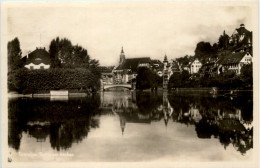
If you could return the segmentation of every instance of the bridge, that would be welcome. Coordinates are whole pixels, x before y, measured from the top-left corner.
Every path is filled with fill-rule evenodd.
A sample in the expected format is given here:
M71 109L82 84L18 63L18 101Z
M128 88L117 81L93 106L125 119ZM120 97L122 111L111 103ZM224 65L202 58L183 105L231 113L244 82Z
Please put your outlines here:
M132 85L130 84L103 84L103 89L102 90L104 91L111 88L126 88L130 90L133 89Z

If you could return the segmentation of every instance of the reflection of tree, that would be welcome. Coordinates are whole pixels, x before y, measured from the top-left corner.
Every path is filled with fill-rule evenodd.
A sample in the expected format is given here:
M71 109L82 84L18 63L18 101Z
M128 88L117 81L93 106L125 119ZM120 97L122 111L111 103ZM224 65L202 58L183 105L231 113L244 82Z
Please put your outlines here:
M155 109L162 104L163 104L163 102L162 97L157 95L158 94L147 94L143 93L145 94L137 94L136 97L137 105L140 113L143 114L149 114Z
M175 112L172 115L173 120L181 123L190 124L195 124L195 129L199 138L210 138L212 137L219 138L220 143L226 148L230 143L234 146L236 150L240 151L243 154L248 150L252 148L253 141L252 140L252 128L250 125L253 119L252 112L253 114L252 103L252 97L248 96L237 97L233 101L227 98L223 97L212 98L204 96L193 96L187 95L181 96L171 95L169 97L169 101ZM196 120L192 115L192 110L196 108L196 113L200 113L198 114L200 120Z
M88 133L89 132L91 128L97 128L99 125L99 121L95 119L91 118L87 118L85 119L69 121L64 123L55 123L51 124L50 133L50 140L51 146L55 149L59 151L61 149L66 149L71 147L72 143L77 143L81 141L86 137L87 137Z
M92 117L98 112L100 101L97 97L89 97L87 98L73 99L69 99L69 102L55 101L52 102L48 99L15 99L9 100L9 111L8 115L9 119L9 129L8 140L9 146L15 148L13 149L19 150L20 143L22 131L27 132L30 136L35 138L39 141L44 141L49 134L50 136L50 142L52 147L57 150L64 149L71 147L72 143L77 143L87 136L90 129L99 127L99 120Z
M9 126L8 131L8 145L16 150L19 150L20 146L20 142L22 137L22 128L19 122L15 121L11 121L13 120L9 121L8 128Z

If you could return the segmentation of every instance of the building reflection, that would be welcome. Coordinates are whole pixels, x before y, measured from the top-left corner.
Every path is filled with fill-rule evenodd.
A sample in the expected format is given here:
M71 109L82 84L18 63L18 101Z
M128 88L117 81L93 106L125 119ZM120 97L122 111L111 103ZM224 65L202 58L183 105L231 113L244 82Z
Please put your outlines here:
M49 139L51 147L56 150L65 150L71 147L73 143L78 143L87 137L90 130L98 128L100 123L100 115L111 115L118 118L118 124L122 135L127 134L128 123L141 124L150 124L154 122L163 122L166 128L170 122L174 122L194 127L198 138L217 138L224 148L230 145L243 154L253 147L253 129L252 125L253 117L253 106L252 97L242 97L231 100L229 98L185 95L170 95L166 92L159 94L155 93L117 92L104 92L99 95L92 97L76 99L70 99L67 101L51 101L47 99L17 99L9 100L9 124L8 143L10 147L19 150L23 131L31 138L35 138L37 142L42 142Z
M154 94L139 94L133 93L126 96L109 96L109 94L103 97L103 101L105 105L110 107L114 114L119 116L119 120L122 134L127 134L126 127L127 129L127 123L148 124L163 120L166 128L170 120L187 125L194 125L198 138L218 138L225 149L229 144L233 145L235 149L239 151L243 154L248 150L252 148L252 118L252 102L238 99L234 102L227 98L220 97L218 98L198 96L200 97L188 96L169 96L166 91L162 95Z

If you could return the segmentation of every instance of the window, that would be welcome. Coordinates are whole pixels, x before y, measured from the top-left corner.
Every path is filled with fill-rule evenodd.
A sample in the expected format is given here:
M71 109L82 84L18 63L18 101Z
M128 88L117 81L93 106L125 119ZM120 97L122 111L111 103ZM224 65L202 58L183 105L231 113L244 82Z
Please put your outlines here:
M32 66L30 66L30 69L33 70L35 68Z
M44 66L40 66L40 69L44 69Z

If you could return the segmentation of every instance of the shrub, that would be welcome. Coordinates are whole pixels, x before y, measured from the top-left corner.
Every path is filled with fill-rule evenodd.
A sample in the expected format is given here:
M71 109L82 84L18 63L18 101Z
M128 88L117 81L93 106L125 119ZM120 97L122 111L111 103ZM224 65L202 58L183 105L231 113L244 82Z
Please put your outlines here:
M44 90L58 90L62 89L71 90L86 90L90 88L93 90L97 90L100 86L98 77L92 74L89 70L83 69L59 69L37 70L26 70L23 69L12 72L8 76L8 85L9 91L17 91L20 93L33 93L38 92Z

